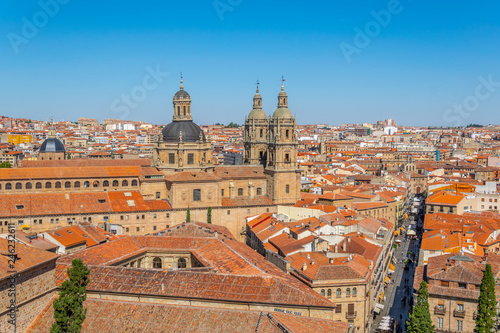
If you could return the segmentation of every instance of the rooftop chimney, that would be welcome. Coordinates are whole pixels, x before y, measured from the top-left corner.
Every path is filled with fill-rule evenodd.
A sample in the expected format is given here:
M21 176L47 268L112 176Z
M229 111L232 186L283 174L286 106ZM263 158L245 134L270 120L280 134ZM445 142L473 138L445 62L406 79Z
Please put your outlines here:
M349 235L348 237L348 241L350 244L351 240L351 237Z
M305 261L302 266L302 271L305 271L307 269L307 265Z

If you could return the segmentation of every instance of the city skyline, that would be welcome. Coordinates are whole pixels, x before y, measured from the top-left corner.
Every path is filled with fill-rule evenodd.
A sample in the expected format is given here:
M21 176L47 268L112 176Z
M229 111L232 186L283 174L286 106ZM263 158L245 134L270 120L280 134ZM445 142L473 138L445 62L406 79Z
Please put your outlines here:
M495 15L499 7L491 0L479 7L463 4L445 5L426 2L394 1L330 4L314 6L293 2L283 6L260 2L224 1L165 4L156 2L134 6L119 6L113 1L95 7L75 2L46 0L21 4L8 1L0 6L4 15L0 30L4 37L0 43L0 49L4 57L0 87L4 93L0 108L0 113L6 116L50 120L76 120L80 117L140 120L157 124L167 124L173 115L171 99L179 85L180 72L184 73L185 89L192 95L194 120L201 124L241 122L251 109L256 80L259 80L264 112L269 115L274 112L283 74L291 110L299 124L324 123L331 125L370 122L390 118L406 126L458 126L472 123L487 124L500 123L497 61L499 28ZM125 111L122 96L134 93L139 97ZM153 74L153 80L144 80Z

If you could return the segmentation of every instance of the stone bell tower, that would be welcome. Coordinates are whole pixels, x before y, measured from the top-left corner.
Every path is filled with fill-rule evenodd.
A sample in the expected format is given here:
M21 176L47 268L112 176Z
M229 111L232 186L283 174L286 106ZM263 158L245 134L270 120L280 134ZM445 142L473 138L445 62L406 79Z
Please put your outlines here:
M254 95L253 102L253 109L245 119L244 140L244 164L248 164L255 165L260 164L265 167L267 163L267 148L268 126L268 122L267 117L262 108L262 98L259 92L259 83L257 82L256 94Z

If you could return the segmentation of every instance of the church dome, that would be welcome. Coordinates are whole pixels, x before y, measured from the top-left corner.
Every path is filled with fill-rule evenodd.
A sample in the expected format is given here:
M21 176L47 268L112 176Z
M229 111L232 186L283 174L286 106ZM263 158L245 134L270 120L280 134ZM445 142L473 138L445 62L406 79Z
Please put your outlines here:
M59 139L55 138L47 138L42 144L40 148L40 153L46 153L53 152L55 153L60 152L64 153L65 149L63 144Z
M165 142L180 142L181 131L182 133L182 142L196 142L200 140L200 134L203 142L206 142L206 139L202 129L196 124L191 121L174 121L163 128L162 133L164 143Z
M265 113L262 109L254 109L249 113L248 117L249 121L250 119L261 120L266 120L267 118L267 117Z
M292 119L293 117L291 111L287 108L283 108L281 107L276 109L273 115L273 118L278 119Z
M174 95L173 99L177 100L182 99L190 99L190 95L185 90L181 89Z

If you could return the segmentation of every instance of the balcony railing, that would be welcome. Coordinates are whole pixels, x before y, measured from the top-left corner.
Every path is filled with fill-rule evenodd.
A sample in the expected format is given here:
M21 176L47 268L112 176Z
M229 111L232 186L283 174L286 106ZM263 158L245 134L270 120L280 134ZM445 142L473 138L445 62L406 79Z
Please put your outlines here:
M353 311L355 312L346 312L346 319L355 319L357 316L357 311Z
M455 309L453 312L453 316L455 317L464 318L466 314L466 311L464 310L459 310Z
M440 307L436 306L434 309L434 313L437 315L445 315L446 311L446 308L444 307Z

